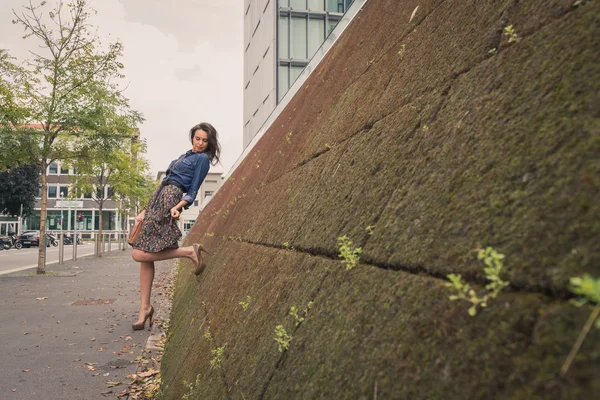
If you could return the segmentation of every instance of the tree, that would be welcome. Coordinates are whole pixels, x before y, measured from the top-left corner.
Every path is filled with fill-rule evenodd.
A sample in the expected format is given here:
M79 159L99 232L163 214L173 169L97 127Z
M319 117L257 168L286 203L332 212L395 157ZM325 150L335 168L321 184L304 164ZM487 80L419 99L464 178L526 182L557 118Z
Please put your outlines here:
M113 197L119 197L121 203L125 202L132 196L136 195L136 185L141 173L147 169L147 163L140 153L142 147L138 144L137 133L132 132L128 139L116 137L111 140L92 140L79 143L84 147L79 151L86 156L73 161L71 165L77 170L77 176L72 178L72 183L76 193L83 193L90 194L92 199L98 204L99 214L98 234L102 235L103 225L103 211L105 202ZM97 255L101 254L98 247ZM100 246L99 240L96 246Z
M119 135L118 131L98 128L104 122L104 103L99 99L120 97L115 82L124 77L121 73L123 66L119 59L122 54L122 44L118 41L103 46L90 23L90 17L95 12L89 5L87 0L75 0L66 4L61 0L57 0L55 7L47 6L45 0L35 6L30 0L21 13L14 12L15 17L14 24L21 25L25 31L24 39L32 38L38 41L40 50L32 53L32 59L27 60L25 69L29 79L21 82L19 93L23 94L21 98L28 115L28 123L38 123L41 128L35 136L36 145L31 150L41 171L41 189L42 193L40 217L40 243L45 242L47 195L46 169L54 160L73 160L80 156L74 143L78 140L86 140L95 135L107 139L114 135ZM45 248L41 245L38 256L38 274L45 274ZM121 114L130 113L141 119L141 114L129 110L128 105L120 101ZM108 107L116 107L114 102Z
M30 215L33 210L35 202L35 198L39 187L39 171L36 165L30 165L15 168L9 171L0 172L0 213L4 213L10 215L20 215L22 205L22 215Z

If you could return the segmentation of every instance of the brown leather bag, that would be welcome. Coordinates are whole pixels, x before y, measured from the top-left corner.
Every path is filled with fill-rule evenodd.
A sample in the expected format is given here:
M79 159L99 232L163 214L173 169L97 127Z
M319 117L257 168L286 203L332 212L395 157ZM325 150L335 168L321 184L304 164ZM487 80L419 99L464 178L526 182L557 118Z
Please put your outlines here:
M128 242L129 245L133 246L135 242L140 234L143 223L143 217L141 221L138 221L137 216L134 225L131 230L129 235ZM143 211L145 214L145 210Z

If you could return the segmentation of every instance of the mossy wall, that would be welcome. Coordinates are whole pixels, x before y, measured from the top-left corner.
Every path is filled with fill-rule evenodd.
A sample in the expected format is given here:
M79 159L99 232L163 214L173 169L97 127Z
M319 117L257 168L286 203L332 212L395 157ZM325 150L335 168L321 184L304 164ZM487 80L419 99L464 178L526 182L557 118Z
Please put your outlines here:
M557 374L591 309L574 307L568 301L568 278L586 273L600 275L600 2L565 0L405 0L369 0L303 87L199 217L187 242L201 241L211 252L208 269L199 277L192 275L190 265L183 262L173 305L171 327L161 373L165 398L222 399L472 399L591 398L600 391L600 333L592 329L566 377ZM457 272L477 288L486 281L473 249L489 245L506 255L506 278L512 284L473 318L467 314L467 303L449 301L445 275ZM364 249L359 266L348 271L338 258L337 238L344 234ZM280 323L292 337L289 349L279 353L274 331ZM289 312L292 305L304 310L313 301L305 320L298 324ZM220 366L211 369L212 349L225 346ZM519 39L510 43L503 28L512 25ZM251 297L245 312L240 304ZM193 391L183 384L195 381Z

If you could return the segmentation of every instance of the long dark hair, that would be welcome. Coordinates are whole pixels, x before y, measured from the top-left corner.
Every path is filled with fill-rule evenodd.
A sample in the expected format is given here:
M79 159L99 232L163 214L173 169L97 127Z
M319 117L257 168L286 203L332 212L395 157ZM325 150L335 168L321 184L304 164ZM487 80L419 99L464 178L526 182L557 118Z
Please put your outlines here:
M193 139L194 135L197 130L201 130L207 133L208 139L208 144L206 150L204 151L209 157L211 164L215 165L219 162L220 158L220 153L221 149L218 140L218 134L215 128L209 123L204 122L194 126L190 130L190 140L193 144Z

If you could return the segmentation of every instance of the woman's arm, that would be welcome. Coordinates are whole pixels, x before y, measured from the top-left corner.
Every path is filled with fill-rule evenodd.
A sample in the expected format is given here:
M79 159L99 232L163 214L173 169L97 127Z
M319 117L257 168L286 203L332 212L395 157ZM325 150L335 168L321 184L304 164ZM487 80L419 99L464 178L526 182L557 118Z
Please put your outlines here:
M183 196L182 201L187 201L186 209L193 203L197 195L199 189L202 183L206 177L208 172L210 168L210 161L208 155L204 153L202 153L197 156L197 159L193 178L190 186L187 193Z
M178 219L180 215L181 214L180 209L188 204L189 203L185 200L181 200L177 205L170 210L170 213L173 219Z

